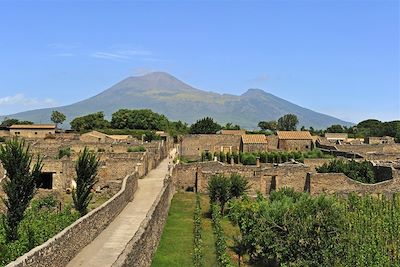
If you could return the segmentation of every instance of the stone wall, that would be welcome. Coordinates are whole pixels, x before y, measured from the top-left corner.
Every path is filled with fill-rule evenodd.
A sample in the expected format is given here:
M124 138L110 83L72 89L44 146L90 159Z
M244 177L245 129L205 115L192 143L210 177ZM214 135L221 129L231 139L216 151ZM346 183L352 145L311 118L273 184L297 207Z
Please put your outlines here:
M323 192L332 193L346 193L350 192L371 193L381 192L384 193L400 191L400 183L399 170L385 166L375 166L375 171L378 175L378 181L385 179L391 179L374 185L360 183L349 178L343 174L337 174L333 173L323 174L315 173L315 166L311 166L303 164L264 164L259 167L251 166L236 165L232 166L217 162L204 162L202 163L179 164L174 168L172 174L174 184L177 190L196 190L207 193L207 184L210 177L216 174L222 174L226 176L235 173L242 175L248 179L250 186L249 194L254 195L258 192L268 195L271 190L276 190L286 187L290 187L299 192L309 191L313 194L318 194Z
M184 136L181 144L181 148L180 155L186 157L195 159L199 159L203 151L207 150L213 153L222 151L227 152L239 152L241 139L241 135L231 135L209 134L194 134Z
M394 179L374 184L366 184L352 180L345 175L341 173L311 173L310 176L310 193L313 194L325 193L348 194L354 192L360 194L382 194L389 195L395 192L400 192L400 180L397 174L395 175Z
M312 140L291 140L287 139L289 140L279 140L278 148L281 149L289 151L297 151L295 150L301 151L305 151L312 150L313 148L313 144Z
M309 166L302 164L264 164L259 167L255 166L233 165L229 165L218 162L201 162L203 163L182 164L178 164L174 169L172 174L175 186L177 190L189 190L196 189L200 192L207 192L207 184L210 177L216 174L222 174L228 176L235 173L242 175L248 179L251 186L249 192L252 196L258 192L268 194L272 187L278 187L289 186L301 191L303 190L307 174L307 173L313 170ZM270 185L274 182L274 186Z
M128 202L132 201L135 192L137 188L139 175L135 172L125 177L120 191L110 199L102 205L76 221L71 225L55 236L43 244L33 249L16 260L7 265L7 267L56 267L65 266L79 251L93 240L99 233L105 229L108 225L122 210Z
M242 152L263 152L268 150L268 146L265 142L265 144L261 143L260 144L254 143L245 143L247 144L242 144Z
M145 267L150 266L153 255L157 249L168 214L171 200L175 192L171 177L170 177L165 180L164 186L153 205L142 222L139 229L133 237L128 243L118 258L113 264L112 267Z

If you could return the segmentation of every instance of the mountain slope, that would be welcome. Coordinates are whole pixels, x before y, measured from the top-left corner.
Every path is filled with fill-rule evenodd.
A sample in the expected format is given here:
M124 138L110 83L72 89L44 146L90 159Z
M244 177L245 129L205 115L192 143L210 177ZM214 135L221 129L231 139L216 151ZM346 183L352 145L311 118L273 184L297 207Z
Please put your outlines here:
M169 74L161 72L156 72L138 77L130 77L125 79L99 94L85 100L66 106L28 111L10 115L6 117L33 121L37 123L49 122L51 112L56 109L66 115L69 123L75 117L98 111L103 111L109 119L112 113L121 108L139 109L148 108L156 112L164 114L171 120L180 120L191 123L205 116L213 117L220 123L232 122L248 129L256 128L258 122L262 120L275 120L284 115L290 113L296 114L299 119L299 126L319 128L325 128L333 124L351 125L351 123L304 108L258 89L251 89L239 96L202 91L194 88L182 82Z

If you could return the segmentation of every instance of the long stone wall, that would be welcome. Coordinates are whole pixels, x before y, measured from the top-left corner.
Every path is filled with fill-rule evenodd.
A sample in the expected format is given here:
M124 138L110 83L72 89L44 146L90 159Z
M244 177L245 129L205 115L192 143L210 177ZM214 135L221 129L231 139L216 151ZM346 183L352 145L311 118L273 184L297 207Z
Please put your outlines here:
M123 179L120 191L110 199L99 207L79 219L58 234L41 245L33 249L16 260L7 265L7 267L60 267L64 266L84 247L96 238L115 218L133 198L138 186L138 179L147 173L150 169L155 168L158 164L167 154L165 145L160 142L158 145L151 145L149 151L142 153L140 158L141 164L137 164L134 157L128 157L131 162L133 173L129 174ZM150 251L154 251L162 232L163 225L166 219L171 198L173 194L173 185L170 178L164 187L152 210L153 212L149 213L146 218L147 223L142 223L142 228L146 230L144 232L145 239L149 242L153 239L153 243L145 244L149 247L143 253ZM113 161L121 160L121 158L115 158L111 157L107 159Z
M7 265L7 267L58 267L65 266L79 251L93 240L99 233L105 229L112 220L121 212L128 202L132 201L134 194L137 189L139 175L136 171L124 178L121 190L109 200L99 207L78 220L55 236L43 244L33 249L16 260Z
M153 255L157 249L168 214L171 200L175 192L171 176L165 180L164 186L153 205L147 214L139 229L133 237L128 243L123 252L119 256L116 262L111 267L145 267L150 266Z
M253 195L259 192L263 194L268 194L272 190L276 190L286 187L290 187L299 192L307 191L312 194L327 193L332 193L347 194L350 192L356 192L361 194L368 193L377 193L388 194L400 191L400 171L391 167L385 166L374 166L378 181L387 180L376 184L365 184L352 180L343 174L331 173L323 174L315 173L315 165L311 166L303 164L281 164L277 165L269 164L264 164L259 167L251 166L236 165L232 166L217 162L206 162L202 163L180 164L175 167L173 171L173 178L174 184L177 190L197 190L200 192L207 192L207 183L211 176L218 174L229 175L233 173L237 173L247 178L250 185L249 195Z

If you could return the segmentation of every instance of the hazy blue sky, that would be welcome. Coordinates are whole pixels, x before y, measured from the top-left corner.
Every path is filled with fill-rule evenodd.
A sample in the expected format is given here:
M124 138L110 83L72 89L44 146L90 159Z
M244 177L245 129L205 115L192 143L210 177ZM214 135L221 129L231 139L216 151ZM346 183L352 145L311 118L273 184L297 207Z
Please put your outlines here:
M87 98L98 93L130 75L138 75L155 70L167 72L197 88L221 93L242 94L249 88L259 88L302 106L354 122L373 117L382 120L400 119L400 82L399 1L378 0L374 1L218 1L152 1L148 2L118 1L0 1L0 114L7 114L28 109L68 104Z

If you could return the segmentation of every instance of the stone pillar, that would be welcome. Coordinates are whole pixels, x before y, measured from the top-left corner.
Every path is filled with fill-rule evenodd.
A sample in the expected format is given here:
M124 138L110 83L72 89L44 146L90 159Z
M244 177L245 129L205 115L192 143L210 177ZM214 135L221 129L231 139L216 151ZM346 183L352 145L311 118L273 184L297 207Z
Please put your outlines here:
M231 157L231 164L233 167L234 163L234 157Z
M256 166L259 167L260 167L260 157L256 157Z

